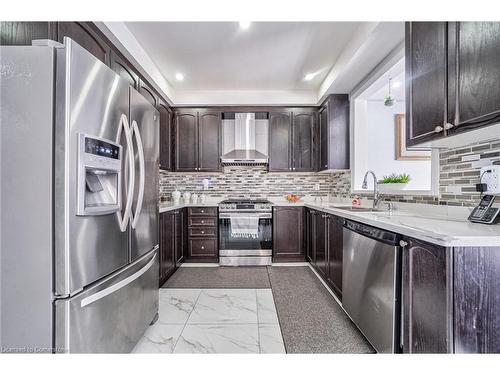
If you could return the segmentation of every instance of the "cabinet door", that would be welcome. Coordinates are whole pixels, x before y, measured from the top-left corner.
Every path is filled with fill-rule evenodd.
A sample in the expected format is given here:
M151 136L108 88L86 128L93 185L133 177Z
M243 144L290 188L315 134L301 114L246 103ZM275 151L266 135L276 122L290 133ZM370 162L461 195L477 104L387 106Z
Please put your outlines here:
M180 112L175 114L175 167L176 171L196 171L198 167L198 131L197 112Z
M441 247L411 239L405 239L407 244L403 249L403 274L402 297L402 334L403 352L408 353L444 353L452 351L451 334L450 328L452 320L451 293L450 265L448 252L446 248Z
M289 207L284 206L280 207L274 207L273 212L273 260L292 260L303 261L305 257L303 241L303 207Z
M0 45L31 45L33 39L57 39L57 26L55 22L0 22Z
M129 82L129 85L136 89L139 87L139 77L130 64L129 64L123 59L115 52L111 50L111 69L121 77Z
M110 65L110 56L111 50L109 45L97 34L95 29L97 28L90 23L84 22L57 22L57 31L58 41L62 43L65 36L72 39L108 66Z
M460 22L458 23L450 23L450 44L450 55L455 56L456 60L450 62L450 73L453 75L449 77L450 90L454 91L450 98L450 105L456 105L455 119L448 119L454 123L453 132L478 127L490 123L499 121L500 117L500 67L500 22Z
M319 114L319 128L320 144L318 168L320 170L324 170L328 169L328 106L326 105L320 109Z
M273 112L269 114L269 171L291 171L291 129L292 118L290 112Z
M318 270L325 279L327 275L327 251L326 247L327 243L326 238L326 219L327 215L322 213L323 212L318 212L315 216L315 237L314 241L315 259L315 264Z
M174 253L176 266L179 266L184 260L185 251L184 253L185 244L185 230L186 232L185 210L175 210L175 224L174 228L175 244L175 251Z
M314 134L315 130L315 122L316 112L294 112L293 115L292 138L292 171L315 171L316 169L315 165L314 144L315 138Z
M500 246L494 247L453 247L454 271L454 343L455 353L500 353L500 271Z
M222 124L220 112L202 112L198 114L199 130L199 160L198 171L217 171L221 170L221 165L220 161L221 153L221 128Z
M160 99L158 105L158 109L160 113L160 168L164 170L171 170L172 166L171 159L172 149L171 145L172 143L172 139L171 135L172 127L171 120L172 122L172 112L169 107L164 101Z
M160 254L159 258L160 286L164 283L167 277L172 273L175 268L175 261L174 257L175 249L175 238L174 234L175 222L175 214L171 212L160 213Z
M407 145L415 145L430 140L442 137L444 133L444 126L447 121L447 22L412 22L406 24L405 62L406 66L406 129Z
M309 209L306 209L304 229L304 236L306 255L306 260L311 263L314 263L314 251L312 242L314 237L313 235L314 231L313 211Z
M138 90L151 104L156 107L158 101L158 97L157 96L151 87L145 82L141 80L139 82L139 90Z
M327 279L336 295L341 299L342 297L342 273L343 251L343 219L332 215L328 215L327 220L327 250L328 252L327 257L328 261L327 274Z

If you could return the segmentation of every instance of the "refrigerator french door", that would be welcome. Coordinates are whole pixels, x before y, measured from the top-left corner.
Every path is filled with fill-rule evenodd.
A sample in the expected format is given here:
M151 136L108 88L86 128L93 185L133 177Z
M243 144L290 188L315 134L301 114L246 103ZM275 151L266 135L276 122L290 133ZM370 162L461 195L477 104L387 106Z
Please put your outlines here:
M129 352L158 312L158 244L157 213L158 175L158 112L113 71L68 37L63 44L46 42L37 46L1 47L0 59L2 75L1 94L2 145L1 151L2 203L6 200L3 192L26 191L25 186L31 186L29 201L19 196L11 197L9 209L10 213L29 215L33 208L42 208L36 215L39 220L26 220L21 232L15 225L20 221L2 221L2 232L18 233L2 241L1 325L0 344L4 347L23 346L49 348L56 352ZM39 242L27 240L36 234ZM38 181L49 185L36 188ZM37 160L29 159L30 154L37 155ZM3 272L13 268L20 272Z

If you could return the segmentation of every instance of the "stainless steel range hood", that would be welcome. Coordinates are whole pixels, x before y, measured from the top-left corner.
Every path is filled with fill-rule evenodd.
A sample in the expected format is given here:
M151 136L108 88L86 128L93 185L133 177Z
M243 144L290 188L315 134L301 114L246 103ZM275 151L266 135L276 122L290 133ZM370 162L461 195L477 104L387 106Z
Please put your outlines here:
M223 120L223 154L221 161L223 165L266 165L268 162L268 120L255 120L255 113L235 113L235 120Z

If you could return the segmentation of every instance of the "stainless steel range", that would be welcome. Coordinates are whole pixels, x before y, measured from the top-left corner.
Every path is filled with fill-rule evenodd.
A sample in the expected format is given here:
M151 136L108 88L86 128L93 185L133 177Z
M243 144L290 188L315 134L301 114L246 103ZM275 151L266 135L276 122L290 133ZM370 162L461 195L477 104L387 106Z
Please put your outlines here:
M233 266L259 266L270 265L272 262L272 203L266 200L234 199L222 201L219 205L219 255L220 265Z

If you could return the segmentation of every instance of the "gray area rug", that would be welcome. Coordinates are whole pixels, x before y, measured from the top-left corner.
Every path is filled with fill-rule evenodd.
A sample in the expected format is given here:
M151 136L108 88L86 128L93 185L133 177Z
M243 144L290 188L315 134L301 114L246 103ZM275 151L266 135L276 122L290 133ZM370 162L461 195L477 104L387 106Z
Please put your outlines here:
M198 289L221 288L254 289L266 289L271 288L268 273L266 267L180 267L166 282L161 288L191 288Z
M274 298L284 341L287 353L374 353L374 350L329 293L309 267L269 267L268 269Z

